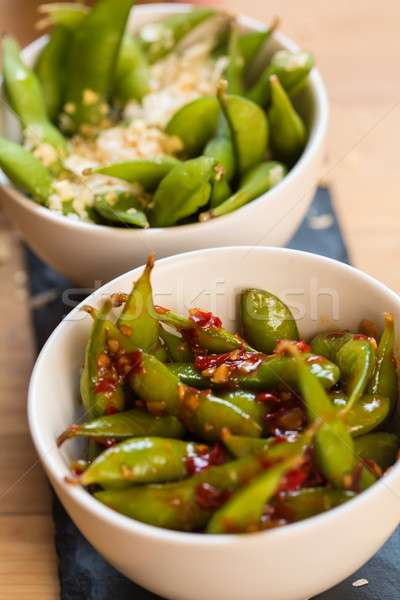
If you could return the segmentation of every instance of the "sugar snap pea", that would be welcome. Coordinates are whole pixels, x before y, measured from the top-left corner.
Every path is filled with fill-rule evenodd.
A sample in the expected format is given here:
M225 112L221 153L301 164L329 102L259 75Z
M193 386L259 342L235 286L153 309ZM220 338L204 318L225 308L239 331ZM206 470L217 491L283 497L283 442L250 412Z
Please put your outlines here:
M208 202L211 194L211 182L217 162L212 158L203 156L186 161L174 167L161 182L154 195L149 216L150 224L154 227L164 227L173 225L183 218L193 214Z
M200 7L192 10L186 13L172 15L159 22L150 23L141 28L138 38L140 46L145 53L150 63L153 63L161 59L174 50L180 40L188 33L198 25L212 16L216 14L215 9Z
M30 152L20 145L0 136L0 167L13 183L31 195L40 203L46 205L52 192L52 177L49 170Z
M121 440L134 437L147 436L153 436L177 438L184 438L187 431L183 424L178 421L174 416L164 415L155 416L143 409L137 408L112 414L93 419L81 424L74 424L69 426L57 439L57 445L59 446L67 440L76 437L83 437L95 439L114 440Z
M217 127L220 110L219 102L215 96L204 96L186 104L174 114L166 126L165 131L168 135L177 136L182 141L183 147L180 155L187 158L193 158L200 155L207 143L215 134Z
M242 290L240 303L241 309L240 314L243 338L248 340L256 349L266 354L272 353L276 347L278 340L288 339L293 340L299 340L299 335L297 326L289 307L273 294L263 290L257 289Z
M88 136L93 135L98 127L102 127L109 123L109 100L116 61L120 44L130 10L135 0L120 0L117 4L112 0L99 0L76 28L68 50L67 65L67 84L65 96L63 123L65 129L70 133L79 132Z
M161 483L171 481L175 481L186 478L190 474L185 464L185 459L203 455L209 450L206 445L179 440L157 437L136 437L122 441L101 453L88 467L81 475L72 481L86 485L99 484L106 488L118 488L128 487L134 483Z
M29 135L30 142L35 146L44 143L53 149L54 156L52 162L56 163L68 154L66 142L62 134L50 121L47 114L44 96L38 79L34 71L25 65L20 56L20 49L18 43L10 36L4 36L3 41L3 71L6 94L12 108L20 119L26 135Z
M296 111L291 102L289 97L282 86L277 75L270 75L271 100L268 112L268 118L270 130L270 146L274 157L291 167L297 161L303 151L306 144L307 135L304 123L300 116Z
M95 195L93 208L99 215L108 221L121 224L122 223L132 224L139 227L148 228L149 224L141 203L138 197L124 189L109 189L104 192L97 192Z
M245 175L237 192L224 201L216 207L200 214L199 220L204 221L227 214L241 207L262 195L276 185L285 177L287 170L284 164L274 161L268 161L261 163L252 169Z

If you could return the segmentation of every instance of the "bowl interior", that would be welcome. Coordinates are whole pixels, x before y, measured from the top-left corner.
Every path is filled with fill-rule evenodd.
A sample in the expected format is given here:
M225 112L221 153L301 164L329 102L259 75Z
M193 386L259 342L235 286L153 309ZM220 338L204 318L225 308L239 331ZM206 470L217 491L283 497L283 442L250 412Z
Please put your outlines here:
M297 321L301 337L308 339L317 332L329 330L356 329L364 318L374 321L382 332L384 311L390 311L395 315L397 326L395 353L400 360L400 300L393 292L364 274L346 265L319 256L292 250L267 248L233 247L192 252L161 260L156 263L152 276L155 303L185 315L189 308L198 307L209 310L221 318L224 326L233 332L238 331L237 320L238 297L242 288L259 287L272 292L288 303ZM62 479L68 472L68 465L72 459L80 456L81 444L69 440L59 451L55 446L55 439L67 426L81 418L77 398L79 387L79 376L91 325L91 318L78 307L69 314L51 336L39 357L33 374L29 392L29 413L31 432L37 448L49 473L65 487ZM128 291L143 269L139 268L116 279L92 294L85 303L97 306L111 293ZM73 494L84 502L88 492L66 486L66 492ZM400 464L392 470L399 472ZM127 526L136 527L133 521Z

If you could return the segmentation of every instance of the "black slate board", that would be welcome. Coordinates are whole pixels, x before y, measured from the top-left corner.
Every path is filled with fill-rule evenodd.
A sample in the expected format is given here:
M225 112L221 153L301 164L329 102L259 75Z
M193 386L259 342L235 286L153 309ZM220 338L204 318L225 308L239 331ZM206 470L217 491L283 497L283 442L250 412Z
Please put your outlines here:
M108 600L113 597L122 600L153 600L160 598L135 584L119 573L100 556L80 533L54 494L53 501L53 512L55 527L55 542L59 560L59 574L62 600ZM400 600L400 526L376 555L366 564L349 578L327 591L317 596L312 600ZM41 262L33 253L27 250L27 261L31 293L32 297L38 299L38 294L45 295L50 291L51 302L44 307L32 311L32 316L36 338L37 350L39 351L55 327L70 309L85 298L87 292L76 288ZM349 257L332 204L328 188L319 188L306 217L287 247L316 253L348 263ZM362 577L369 581L368 585L361 587L355 587L351 584ZM68 289L68 307L65 302L65 293Z

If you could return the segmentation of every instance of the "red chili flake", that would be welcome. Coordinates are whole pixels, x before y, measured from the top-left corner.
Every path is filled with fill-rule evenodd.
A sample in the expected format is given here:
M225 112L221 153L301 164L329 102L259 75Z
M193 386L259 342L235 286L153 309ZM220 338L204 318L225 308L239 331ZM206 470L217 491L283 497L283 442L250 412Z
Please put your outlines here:
M129 353L124 354L116 357L115 361L117 372L121 375L125 377L129 376L132 373L141 373L143 369L142 358L142 354L141 350L136 350Z
M207 483L201 483L196 486L195 495L195 500L199 507L204 510L218 509L227 501L231 494L228 490L219 490L213 486Z
M348 489L356 493L360 493L361 491L360 486L362 473L364 466L363 462L361 461L357 466L353 474L352 482L350 487Z
M200 355L196 355L194 363L197 370L202 371L206 369L215 367L219 365L225 361L230 355L230 353L223 354Z
M255 398L255 402L267 402L280 403L281 399L278 394L274 394L269 392L262 392L258 394L257 394Z
M206 448L200 456L193 456L189 457L184 460L184 464L187 472L190 476L208 469L212 466L222 465L226 462L224 450L220 444L216 443L214 447L210 452Z
M336 332L331 333L326 335L326 338L329 339L336 339L342 337L346 334L350 332L350 330L346 329L348 330L344 330Z
M296 468L286 474L281 483L278 490L277 494L281 494L286 492L299 490L302 484L308 476L302 469Z
M94 392L95 394L102 393L112 393L116 391L117 390L117 386L116 381L110 378L99 378L96 383L94 387Z
M319 355L314 355L305 359L305 362L308 364L316 363L320 363L324 362L324 357L323 357Z
M309 353L311 352L311 347L303 340L300 341L290 340L289 343L297 347L298 350L302 352ZM288 340L277 340L277 345L273 353L278 355L286 352L283 345L284 342L288 343Z
M109 415L115 414L120 412L119 409L117 409L113 403L111 403L107 410L106 414Z
M353 340L370 340L371 338L369 336L362 334L356 334L353 336Z
M210 327L217 328L221 327L222 323L221 319L215 316L210 312L195 308L189 311L189 320L191 321L203 329L212 328Z
M303 429L308 421L304 410L304 406L297 399L293 399L280 403L276 409L266 414L264 418L269 424L271 431L276 435L281 435L291 431L299 431Z
M154 305L154 308L156 312L160 314L172 312L169 309L162 307L158 305Z

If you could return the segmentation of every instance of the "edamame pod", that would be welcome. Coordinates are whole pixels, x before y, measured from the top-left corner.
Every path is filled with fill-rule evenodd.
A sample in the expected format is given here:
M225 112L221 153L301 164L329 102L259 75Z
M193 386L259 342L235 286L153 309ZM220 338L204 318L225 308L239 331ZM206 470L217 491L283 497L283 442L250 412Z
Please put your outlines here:
M171 481L175 481L186 478L190 474L185 464L185 459L203 455L208 451L207 445L159 437L135 437L121 442L102 452L88 467L80 476L72 481L84 485L98 484L106 488L128 487L135 483L161 483Z
M120 224L125 223L134 225L139 227L148 228L149 224L145 213L142 209L142 205L140 201L137 197L126 190L110 189L104 192L95 194L93 208L100 216L109 221Z
M63 127L70 133L78 132L89 137L95 133L97 129L109 124L109 115L110 107L108 103L120 44L130 10L135 0L120 0L116 3L112 0L99 0L76 28L69 48L67 60L67 85L63 110Z
M231 197L227 199L218 206L200 214L198 220L204 221L227 214L245 205L265 193L280 182L285 176L287 172L285 165L275 161L268 161L260 164L253 168L245 175L239 188Z
M364 460L367 461L374 461L383 472L395 463L399 446L399 436L395 434L385 433L369 433L369 434L356 438L354 445L356 454Z
M76 437L83 437L95 439L115 440L119 440L143 436L153 436L177 438L183 438L187 432L186 427L173 416L165 415L156 416L143 409L136 408L131 410L103 416L96 419L93 419L81 424L73 424L57 438L57 445L60 446L68 439Z
M270 129L270 146L274 157L282 161L289 166L292 166L300 156L304 149L307 137L305 125L299 114L295 110L288 96L276 75L270 75L271 101L268 113L268 118Z
M141 101L145 95L149 94L156 85L147 60L139 45L134 37L128 33L125 33L122 40L117 60L115 79L113 94L122 106L133 99Z
M268 142L268 122L265 113L258 105L247 99L241 96L225 94L226 85L221 84L218 89L217 96L224 114L228 122L231 132L237 163L239 173L241 176L259 163L265 158Z
M25 137L29 136L30 143L35 147L42 143L52 148L53 160L48 162L57 163L60 158L64 158L68 153L65 139L58 129L50 122L47 114L44 96L37 76L34 71L25 65L20 56L20 49L18 43L10 36L4 36L3 41L3 71L5 88L10 105L22 122Z
M186 158L193 158L199 156L202 152L207 143L214 135L216 131L220 112L220 106L216 97L212 96L203 96L185 105L174 114L166 126L165 131L168 135L179 137L183 144L183 148L180 154Z
M36 29L42 29L51 26L61 26L70 31L74 31L88 13L90 9L88 6L77 2L52 2L54 3L43 4L38 7L38 12L39 12L45 15L36 25Z
M192 362L194 358L188 342L181 337L174 334L167 330L161 326L160 329L160 336L164 343L170 356L174 362Z
M342 504L355 497L357 493L347 490L323 488L307 488L289 492L282 498L274 498L270 504L274 509L271 521L273 524L275 516L278 519L282 517L289 522L296 522L316 515L325 512Z
M86 349L84 368L81 375L80 388L83 406L90 419L97 418L110 412L121 411L124 407L124 396L117 372L110 358L107 342L107 316L111 309L111 302L106 300L98 311L86 305L81 309L88 312L94 319L90 336Z
M369 433L381 425L387 419L390 409L390 400L385 397L372 394L363 394L343 418L345 423L349 430L353 438ZM346 396L342 394L333 392L330 397L339 413L346 405L348 400Z
M308 75L314 65L315 60L312 53L304 50L294 52L287 50L280 50L274 54L270 63L263 72L254 86L247 92L246 96L251 100L261 106L267 108L269 104L271 95L270 82L269 80L271 75L277 75L283 87L289 95L291 97L298 93L306 83Z
M46 205L50 196L53 192L52 187L52 177L48 169L30 152L20 145L0 136L0 167L6 175L14 184L33 196L39 203Z
M165 18L161 21L145 25L141 28L138 39L140 46L145 53L150 63L153 63L161 59L174 50L180 40L188 33L198 25L212 16L216 14L215 9L200 7L184 13L175 15Z
M52 31L48 42L41 52L35 65L35 71L40 83L48 117L52 122L56 122L62 104L65 87L65 78L64 61L68 45L71 35L69 31L61 26L56 26Z
M375 367L371 378L367 386L366 391L371 394L376 394L389 398L390 402L389 418L395 409L398 397L398 380L393 355L393 349L395 333L394 326L394 316L390 313L384 313L385 328L379 343L377 351Z
M296 323L290 310L278 297L273 294L263 290L257 289L242 290L240 303L241 309L240 316L243 335L244 339L248 340L251 345L264 354L269 354L273 352L279 340L299 340L299 335Z
M181 164L179 160L171 156L160 156L152 158L127 160L104 164L85 169L82 175L89 175L98 173L125 180L131 183L139 183L146 191L153 192L157 187L163 178L176 166Z
M160 183L153 198L152 208L149 214L150 223L154 227L165 227L173 225L183 218L193 214L208 202L211 192L211 181L217 163L215 159L203 156L182 163L173 168Z

